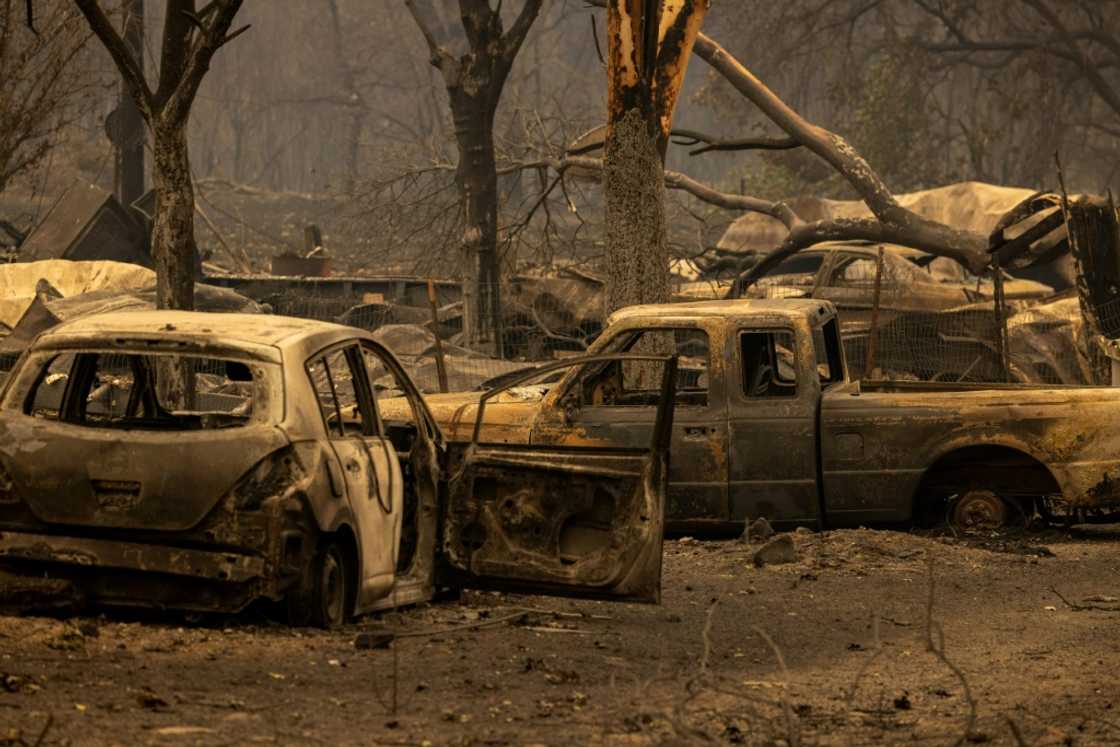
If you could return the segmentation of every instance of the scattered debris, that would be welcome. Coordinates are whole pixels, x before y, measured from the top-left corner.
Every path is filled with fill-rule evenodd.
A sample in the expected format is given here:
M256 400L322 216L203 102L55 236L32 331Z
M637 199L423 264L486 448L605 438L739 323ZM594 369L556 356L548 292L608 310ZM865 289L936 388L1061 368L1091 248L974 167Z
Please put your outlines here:
M358 633L354 640L353 644L355 648L360 650L381 649L388 648L396 636L393 631L386 630L366 631Z
M775 532L771 525L763 516L753 521L747 520L745 528L740 538L741 543L748 545L757 542L765 542L774 536Z
M798 561L798 555L796 546L791 535L783 534L773 539L754 553L752 561L756 567L792 563Z

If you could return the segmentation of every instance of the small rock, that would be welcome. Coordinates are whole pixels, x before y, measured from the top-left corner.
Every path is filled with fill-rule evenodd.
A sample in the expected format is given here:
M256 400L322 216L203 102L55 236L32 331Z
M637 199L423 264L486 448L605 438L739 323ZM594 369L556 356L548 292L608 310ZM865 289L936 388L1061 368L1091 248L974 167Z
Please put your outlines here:
M740 542L744 544L750 544L753 542L765 542L774 536L776 533L766 518L760 517L752 522L748 523L740 537Z
M143 708L154 711L161 712L170 710L170 705L166 700L155 693L150 691L143 691L137 694L137 703Z
M32 682L30 677L22 675L0 673L0 685L6 692L13 693L17 693L27 689L39 689Z
M894 707L899 710L909 710L913 707L906 691L900 696L895 698L893 702Z
M92 622L85 622L79 623L78 628L79 632L86 638L95 638L99 637L99 629L97 625Z
M45 643L49 648L60 651L76 651L83 650L85 645L85 638L77 628L69 626Z
M378 630L376 631L362 632L357 635L354 640L354 647L359 650L374 649L386 649L395 637L391 631L385 630Z
M768 565L775 565L796 562L798 558L796 549L791 535L785 534L773 539L754 553L753 562L756 567L762 567Z

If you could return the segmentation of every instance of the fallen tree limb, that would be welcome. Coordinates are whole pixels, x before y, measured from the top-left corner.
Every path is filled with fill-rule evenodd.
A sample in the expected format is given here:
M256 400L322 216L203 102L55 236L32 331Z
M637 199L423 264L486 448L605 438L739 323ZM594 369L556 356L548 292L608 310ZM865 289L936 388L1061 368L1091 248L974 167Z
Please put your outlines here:
M868 224L873 221L832 221L804 231L801 236L795 236L795 229L780 250L788 256L812 244L803 243L815 234L829 236L818 241L836 238L869 238L873 240L886 240L954 259L978 275L988 264L987 237L975 232L959 230L925 218L901 206L872 167L844 138L805 120L719 44L703 34L699 34L693 52L703 59L786 133L827 162L846 179L883 226L880 232L893 238L883 239L867 235L876 232ZM850 228L863 235L837 235Z
M737 278L731 291L732 297L736 297L769 272L782 261L802 250L826 241L857 240L896 244L951 258L976 273L983 271L985 264L974 265L975 255L960 248L948 246L935 236L913 230L913 226L882 222L874 219L834 219L801 224L794 227L780 246L766 255Z
M1052 585L1049 590L1073 611L1095 611L1120 612L1120 607L1116 606L1107 606L1092 604L1079 604L1071 601Z
M820 241L862 239L895 243L953 259L978 275L989 266L987 237L973 231L963 231L923 217L903 207L868 162L841 136L806 120L717 42L699 32L692 50L787 134L790 147L804 146L832 166L860 196L877 220L837 220L805 224L786 206L740 195L728 195L706 187L683 175L675 179L666 171L666 185L683 189L704 200L723 207L764 213L780 219L791 232L775 253L782 254L772 262L756 265L734 285L740 290L745 289L779 261ZM604 8L605 0L585 0L589 6ZM697 141L713 139L687 132Z
M801 142L792 137L778 138L759 138L719 139L696 131L685 129L673 129L671 133L671 140L674 144L688 146L704 145L689 151L689 155L694 156L713 151L774 150L783 150L794 149L802 146Z

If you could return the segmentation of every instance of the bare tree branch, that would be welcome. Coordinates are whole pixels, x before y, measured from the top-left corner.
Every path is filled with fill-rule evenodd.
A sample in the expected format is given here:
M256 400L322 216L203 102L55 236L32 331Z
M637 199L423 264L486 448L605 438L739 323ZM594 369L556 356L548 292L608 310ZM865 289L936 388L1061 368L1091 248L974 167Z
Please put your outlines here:
M146 81L137 61L130 53L126 44L100 6L97 0L75 0L75 4L85 17L95 35L100 39L112 58L143 116L150 120L155 109L154 96Z
M209 67L213 54L226 42L243 32L245 27L232 35L227 35L234 19L244 0L214 0L215 9L211 18L209 13L205 29L198 34L198 39L187 60L181 76L170 97L163 104L162 117L174 122L181 122L187 117L202 80ZM161 89L164 72L161 67Z
M1116 114L1120 116L1120 94L1104 78L1101 74L1097 64L1087 58L1059 16L1043 0L1020 0L1036 11L1047 23L1055 29L1069 51L1070 56L1092 86L1101 97Z
M500 39L502 52L495 66L494 75L494 85L497 91L501 91L515 59L529 31L537 17L544 0L524 0L524 5L513 25ZM498 19L500 24L500 10L494 11Z
M922 217L900 205L882 180L861 155L841 136L806 121L737 60L718 44L704 34L700 34L693 50L776 124L835 168L857 192L871 211L885 226L883 230L906 240L897 242L956 260L978 274L988 263L987 238L972 231L961 231Z
M444 74L445 78L458 77L459 66L455 59L447 49L438 42L431 29L415 5L415 0L405 0L405 6L413 18L429 49L431 65L438 69Z

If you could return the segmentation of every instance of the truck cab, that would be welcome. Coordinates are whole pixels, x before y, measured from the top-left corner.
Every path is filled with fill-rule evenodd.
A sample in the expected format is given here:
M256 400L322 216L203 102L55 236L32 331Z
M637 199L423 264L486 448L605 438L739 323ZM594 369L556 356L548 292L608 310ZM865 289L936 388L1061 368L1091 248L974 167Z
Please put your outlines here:
M836 313L830 303L814 300L701 302L629 307L613 315L592 353L655 352L679 355L666 517L679 531L695 526L737 524L749 517L766 516L775 521L816 524L821 518L816 437L822 391L846 385L847 378ZM628 445L647 442L657 414L650 383L639 367L616 361L566 377L546 394L531 427L530 441L537 444Z

